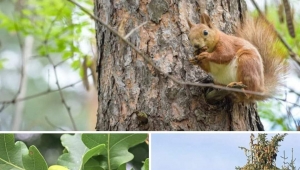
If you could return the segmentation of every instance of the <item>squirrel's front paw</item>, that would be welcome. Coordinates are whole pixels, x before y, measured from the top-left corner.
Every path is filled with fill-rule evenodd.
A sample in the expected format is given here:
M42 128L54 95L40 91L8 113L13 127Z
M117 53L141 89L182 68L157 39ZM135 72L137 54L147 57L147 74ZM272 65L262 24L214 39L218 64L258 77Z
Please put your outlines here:
M190 62L195 65L198 65L202 63L202 59L203 60L207 58L207 54L208 53L204 52L200 54L191 59L189 59Z
M227 87L241 89L248 87L241 82L232 82L228 84Z
M201 63L202 62L198 62L200 61L196 58L198 57L194 57L194 58L189 59L190 63L194 65L197 65Z

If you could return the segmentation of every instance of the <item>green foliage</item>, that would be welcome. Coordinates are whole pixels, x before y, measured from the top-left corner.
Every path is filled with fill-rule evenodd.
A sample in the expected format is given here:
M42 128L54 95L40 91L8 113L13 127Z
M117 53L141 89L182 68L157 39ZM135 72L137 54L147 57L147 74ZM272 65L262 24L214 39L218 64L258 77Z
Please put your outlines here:
M262 119L266 119L270 121L271 127L271 129L280 128L278 129L285 130L290 130L288 126L288 120L286 116L282 115L283 116L278 115L278 111L279 113L281 109L280 110L281 105L280 102L276 101L271 101L267 102L258 102L258 108L259 114Z
M94 29L90 29L93 25L93 21L89 19L85 20L81 17L85 14L80 10L76 10L75 6L67 1L55 0L28 0L24 6L19 10L10 15L0 12L0 28L3 28L13 34L18 34L22 43L25 36L29 35L34 36L36 43L35 53L42 57L52 55L59 55L62 60L72 58L74 63L70 66L76 70L79 68L82 58L84 55L80 48L79 43L83 38L81 32L83 31L87 31L92 35L94 35ZM88 8L92 9L92 1L86 0L82 0L81 3L85 4ZM0 69L3 62L0 61Z
M66 149L62 155L58 159L58 165L53 165L49 168L44 158L35 146L30 146L29 150L24 143L19 141L15 143L15 139L13 134L0 134L0 169L3 170L72 170L126 170L126 164L135 157L128 151L129 148L135 146L140 143L143 143L148 136L145 134L78 134L73 135L65 134L61 137L62 144ZM146 159L142 170L149 170L149 160Z
M102 134L98 135L88 134L83 134L82 136L82 140L87 147L91 149L101 144L105 144L106 148L105 152L100 153L99 155L103 155L102 160L101 158L102 165L107 165L108 170L114 169L118 169L118 167L127 162L128 162L133 159L134 156L128 150L129 148L141 143L147 138L147 134ZM102 167L102 168L106 168L107 167Z

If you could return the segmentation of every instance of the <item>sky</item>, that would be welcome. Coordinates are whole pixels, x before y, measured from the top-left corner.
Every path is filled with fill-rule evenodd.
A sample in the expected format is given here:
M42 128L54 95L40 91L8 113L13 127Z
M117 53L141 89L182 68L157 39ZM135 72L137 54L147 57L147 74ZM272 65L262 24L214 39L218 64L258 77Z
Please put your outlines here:
M151 133L151 169L158 170L164 170L168 169L173 170L198 170L202 169L209 170L235 170L236 165L241 167L246 164L247 158L242 150L237 147L241 146L249 148L250 132L238 133L223 133L217 132L203 133L190 133L187 132L183 133ZM279 156L283 156L283 150L285 154L289 159L286 161L290 161L292 149L293 147L294 157L296 160L296 167L300 168L300 133L289 133L280 144L276 164L280 166L282 165L283 159ZM268 133L268 139L269 139L277 133ZM258 133L254 133L256 137Z

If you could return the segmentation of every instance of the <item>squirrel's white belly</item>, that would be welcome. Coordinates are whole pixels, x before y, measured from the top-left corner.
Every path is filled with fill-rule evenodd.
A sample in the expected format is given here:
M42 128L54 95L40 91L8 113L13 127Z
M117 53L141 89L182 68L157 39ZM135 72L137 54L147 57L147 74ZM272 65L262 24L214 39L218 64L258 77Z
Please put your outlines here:
M226 85L232 82L237 82L237 65L238 67L237 59L235 56L234 58L230 63L226 64L219 64L211 62L209 62L210 68L210 73L214 79L214 82L219 83L225 85Z

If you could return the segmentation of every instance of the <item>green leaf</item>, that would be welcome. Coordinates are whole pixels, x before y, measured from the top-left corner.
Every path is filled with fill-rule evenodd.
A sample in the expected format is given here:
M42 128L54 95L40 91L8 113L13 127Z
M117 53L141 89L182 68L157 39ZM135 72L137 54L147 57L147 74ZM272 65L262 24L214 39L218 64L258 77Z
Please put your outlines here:
M73 61L71 65L71 67L75 70L79 68L81 64L80 61L80 59Z
M62 59L65 60L70 58L71 56L72 58L72 52L68 51L64 52L62 55Z
M102 170L107 169L107 164L105 164L103 155L102 157L101 155L106 152L106 145L105 147L104 143L93 148L86 152L86 153L83 158L84 170Z
M126 170L126 163L122 164L122 165L118 167L118 170Z
M82 140L84 143L88 148L92 148L98 145L102 144L106 144L106 153L102 154L106 157L106 161L108 165L108 170L116 169L121 165L128 162L133 159L134 155L129 152L128 151L129 148L143 142L147 138L147 134L96 134L98 135L92 134L83 134L82 136Z
M29 149L29 153L25 155L23 155L23 164L26 170L47 170L48 168L48 166L44 158L35 146L30 146Z
M94 156L102 155L104 152L105 154L106 148L105 144L100 144L102 145L99 145L87 151L83 158L83 164L85 164L88 160Z
M149 158L147 158L144 163L144 165L143 165L141 170L149 170Z
M104 163L103 165L104 161L99 161L99 157L94 157L90 159L89 159L87 163L84 166L84 170L107 170L107 164L105 165Z
M65 134L61 136L62 145L68 150L68 153L65 153L58 158L58 164L66 167L72 170L81 170L83 166L83 164L82 159L84 155L88 150L88 149L83 143L81 140L81 134L69 135L70 134Z
M15 144L15 139L13 134L0 134L0 169L3 170L24 170L23 164L22 161L22 155L27 154L28 154L28 150L26 146L23 142L17 141Z
M1 11L0 13L0 28L4 28L8 30L7 31L11 32L15 31L15 27L14 24L15 24L13 20L9 17L3 13Z

